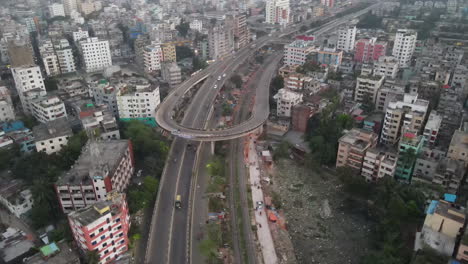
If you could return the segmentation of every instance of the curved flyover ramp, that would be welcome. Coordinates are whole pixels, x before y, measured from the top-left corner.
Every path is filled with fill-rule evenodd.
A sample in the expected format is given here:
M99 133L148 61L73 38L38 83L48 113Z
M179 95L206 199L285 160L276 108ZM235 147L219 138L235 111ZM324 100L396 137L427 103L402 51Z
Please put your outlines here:
M175 90L172 94L168 95L167 99L161 104L156 113L156 120L159 126L176 136L195 141L219 141L232 139L242 137L254 131L265 123L269 115L269 89L271 80L275 72L282 55L278 54L271 61L264 70L260 78L259 84L256 90L255 101L251 117L247 120L237 125L216 129L209 129L205 130L201 129L185 127L177 123L172 117L173 112L181 95L186 92L197 83L208 77L210 73L201 72Z

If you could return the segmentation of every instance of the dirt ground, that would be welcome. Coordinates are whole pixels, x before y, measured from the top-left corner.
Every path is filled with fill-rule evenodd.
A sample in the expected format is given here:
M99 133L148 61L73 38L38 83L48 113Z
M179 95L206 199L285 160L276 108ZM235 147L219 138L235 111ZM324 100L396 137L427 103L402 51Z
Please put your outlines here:
M280 160L272 169L272 190L278 194L286 216L287 226L294 248L298 263L319 263L328 264L359 263L360 258L370 249L370 240L372 223L366 219L365 212L357 211L341 189L339 180L331 174L321 171L320 172L309 170L291 160Z

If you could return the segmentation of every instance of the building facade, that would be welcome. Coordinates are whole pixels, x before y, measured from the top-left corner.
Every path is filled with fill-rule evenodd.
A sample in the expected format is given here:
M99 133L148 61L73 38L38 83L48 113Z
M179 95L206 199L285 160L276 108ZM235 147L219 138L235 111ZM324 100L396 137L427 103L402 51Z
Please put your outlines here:
M88 38L79 42L80 51L83 59L84 65L86 72L94 72L103 70L112 65L112 60L109 45L109 41L105 40L100 40L95 37L91 38Z
M278 92L273 98L277 103L277 115L280 117L291 117L292 108L296 105L301 103L302 101L303 96L301 93L295 92L287 89L282 88Z
M266 3L266 13L265 22L269 24L278 24L282 26L287 26L290 22L290 1L288 0L267 0Z
M376 146L378 136L373 132L361 129L354 128L349 131L343 136L339 140L339 145L337 155L336 167L349 167L356 170L356 171L361 172L361 170L367 150Z
M12 121L15 120L15 113L13 103L11 99L10 92L5 86L0 86L0 122Z
M387 42L379 41L375 38L371 38L369 39L360 39L356 42L354 50L354 60L361 63L367 63L377 61L381 56L385 56L387 48Z
M354 50L355 48L355 41L357 29L355 25L350 25L352 26L347 26L339 28L338 31L338 39L336 47L341 50L345 51L346 52L350 52Z
M413 30L405 29L399 29L396 34L392 54L399 62L399 66L403 68L410 66L412 57L416 46L417 32Z

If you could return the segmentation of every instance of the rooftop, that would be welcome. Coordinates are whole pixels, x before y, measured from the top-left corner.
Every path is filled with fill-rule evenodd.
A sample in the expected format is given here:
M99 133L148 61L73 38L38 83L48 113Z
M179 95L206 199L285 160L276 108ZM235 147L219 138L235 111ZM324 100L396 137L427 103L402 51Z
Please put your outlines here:
M56 243L54 242L48 245L44 246L40 248L40 252L27 259L24 263L25 264L78 264L80 263L78 254L69 247L66 241L62 240L62 241Z
M452 237L456 237L460 230L463 226L465 222L465 215L463 209L459 207L452 203L447 202L443 200L438 200L440 201L433 200L428 208L426 212L426 217L424 225L429 227L434 230Z
M64 118L59 118L52 121L46 122L48 123L42 123L38 125L33 128L33 132L35 140L38 141L46 140L52 138L60 137L68 135L73 135L73 133L67 118L63 117Z
M75 185L87 182L91 180L91 177L103 177L106 175L94 175L105 170L111 172L117 166L128 147L130 141L126 140L113 140L111 141L106 141L88 142L83 149L81 154L78 159L69 171L61 175L56 183L58 185L62 185L66 184Z
M339 139L339 142L342 143L348 144L362 149L369 145L370 143L369 139L375 138L378 136L374 133L366 130L354 128L346 133L346 134Z
M94 204L70 213L69 216L72 219L79 222L82 226L86 226L94 222L103 216L107 214L116 215L120 213L120 207L125 201L125 194L122 193L110 192L107 197L108 200L103 201L99 201Z
M466 148L468 148L468 132L460 130L456 130L453 135L451 140L450 145L454 146L458 145L458 146L462 145Z

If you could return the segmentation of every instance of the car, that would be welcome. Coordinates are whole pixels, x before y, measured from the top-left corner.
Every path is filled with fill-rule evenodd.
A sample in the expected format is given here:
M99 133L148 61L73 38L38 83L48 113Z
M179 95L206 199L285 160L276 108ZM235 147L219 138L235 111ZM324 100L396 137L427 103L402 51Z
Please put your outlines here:
M213 88L216 89L217 89L217 85L215 84Z
M256 202L257 208L258 209L263 209L263 205L264 205L263 201L258 201Z
M226 75L225 72L222 76L223 78L227 76Z
M222 77L220 76L216 79L219 81L220 81Z

